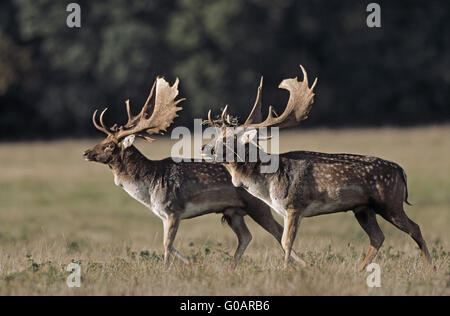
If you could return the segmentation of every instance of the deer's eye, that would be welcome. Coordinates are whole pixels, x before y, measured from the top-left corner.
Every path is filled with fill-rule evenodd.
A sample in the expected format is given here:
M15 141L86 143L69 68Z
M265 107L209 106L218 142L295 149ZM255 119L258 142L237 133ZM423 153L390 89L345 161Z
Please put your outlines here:
M105 147L104 151L111 151L115 148L114 144L109 144Z

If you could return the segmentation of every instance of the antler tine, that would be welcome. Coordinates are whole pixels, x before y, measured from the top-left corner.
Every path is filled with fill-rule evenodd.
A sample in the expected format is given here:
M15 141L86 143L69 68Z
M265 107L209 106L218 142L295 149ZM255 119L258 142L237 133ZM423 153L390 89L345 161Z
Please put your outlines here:
M304 80L304 82L308 88L309 85L308 84L308 79L307 74L303 66L301 64L300 67L302 71Z
M225 123L225 117L227 112L228 106L229 105L226 105L221 115L221 120L224 125Z
M317 77L316 77L310 89L310 90L314 90L315 86L316 86L318 79Z
M104 115L108 109L109 108L105 108L100 115L100 123L103 128L107 131L108 131L108 129L105 124L104 121Z
M93 124L97 129L102 131L102 128L98 125L96 121L96 117L98 110L99 109L96 109L93 114L92 116L92 120Z
M232 125L231 118L229 114L227 114L226 119L227 124L231 126Z
M128 121L126 125L130 124L134 117L131 112L130 105L130 100L126 100L125 102L126 104L126 108L128 119Z
M274 107L273 106L269 106L269 108L267 120L275 118L274 117L275 114L275 117L279 117L278 116L276 112Z
M212 118L212 113L211 108L208 112L208 119L207 123L208 123L212 126L216 126L216 125L213 119Z
M260 123L262 120L261 106L262 106L261 96L263 84L263 76L261 76L259 86L257 90L257 94L255 102L252 110L250 114L244 124L245 125L257 123Z
M141 115L145 112L151 100L154 93L154 92L158 79L160 79L160 77L157 77L157 78L154 82L148 97L144 105L140 114Z
M154 82L152 86L151 90L144 105L139 114L135 116L131 113L130 104L129 100L126 101L126 107L128 119L128 121L124 126L124 128L128 128L132 127L137 124L137 122L143 118L147 118L143 116L145 116L149 115L148 112L148 107L151 100L153 96L156 85L156 83L159 78L159 76Z
M98 123L96 121L96 117L98 110L95 110L93 114L92 119L93 124L96 128L97 129L107 134L107 135L111 135L111 131L110 133L105 127L103 123L102 125L102 117L106 109L102 112L101 117L101 122L102 126L98 125Z
M307 87L309 86L308 79L306 71L302 65L300 65L300 67L302 71L304 77L304 81ZM317 77L316 77L310 89L312 91L313 91L317 83L318 79Z
M213 124L212 115L212 113L211 108L208 112L208 121L212 124Z

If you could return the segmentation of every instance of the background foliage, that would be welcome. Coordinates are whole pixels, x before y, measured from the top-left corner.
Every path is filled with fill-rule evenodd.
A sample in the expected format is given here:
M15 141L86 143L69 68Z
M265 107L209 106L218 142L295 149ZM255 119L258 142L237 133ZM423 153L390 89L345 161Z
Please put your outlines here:
M366 6L371 1L225 0L128 1L124 0L98 1L77 0L82 9L82 28L73 30L66 26L66 7L69 1L33 0L7 0L0 3L0 138L34 138L95 135L89 118L96 107L110 106L111 110L107 119L110 123L124 120L124 100L130 99L136 111L144 101L156 75L164 75L171 80L180 77L182 94L188 98L178 124L189 125L193 117L204 117L208 108L213 107L217 111L228 102L233 112L244 117L253 101L260 74L265 76L264 105L274 104L280 112L288 96L275 88L283 78L299 75L299 63L304 64L311 77L319 76L316 104L305 126L414 125L449 121L450 71L449 37L450 31L450 1L398 1L380 2L382 10L382 29L371 29L366 26Z

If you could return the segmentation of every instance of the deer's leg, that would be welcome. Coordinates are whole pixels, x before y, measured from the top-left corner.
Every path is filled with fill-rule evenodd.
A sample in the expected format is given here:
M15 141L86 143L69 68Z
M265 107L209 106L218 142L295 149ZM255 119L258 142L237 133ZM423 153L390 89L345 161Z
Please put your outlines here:
M248 212L249 216L257 223L268 232L282 245L283 228L274 218L271 212L269 207L264 204L263 206L268 212L262 212L263 208L260 208L258 212ZM298 256L296 252L292 249L291 252L291 257L303 267L306 267L306 263Z
M419 225L414 222L407 216L402 207L401 212L391 213L387 213L387 215L383 215L384 218L391 223L396 227L401 230L410 235L413 239L418 245L420 249L425 262L427 265L432 266L432 260L430 255L425 241L423 238Z
M235 252L232 265L232 270L236 267L241 257L245 251L252 238L252 236L245 223L243 216L233 212L225 212L224 215L225 220L232 229L236 234L238 239L238 246Z
M172 250L175 255L183 262L186 264L190 264L191 262L190 260L183 255L176 249L173 247L172 246Z
M300 217L297 212L293 211L288 211L284 219L284 229L282 239L282 246L285 252L284 264L284 268L287 269L289 264L289 260L291 255L292 249L293 244L296 236L299 223Z
M164 229L164 246L165 250L164 261L164 265L166 269L169 267L170 257L172 250L182 260L188 264L188 260L181 255L178 251L173 248L173 244L179 225L180 220L178 216L171 214L168 218L163 221Z
M378 224L376 219L376 215L374 211L368 208L361 208L354 211L355 216L358 222L369 237L370 241L370 247L366 256L359 268L359 271L363 271L367 265L371 263L383 243L385 238L383 233Z

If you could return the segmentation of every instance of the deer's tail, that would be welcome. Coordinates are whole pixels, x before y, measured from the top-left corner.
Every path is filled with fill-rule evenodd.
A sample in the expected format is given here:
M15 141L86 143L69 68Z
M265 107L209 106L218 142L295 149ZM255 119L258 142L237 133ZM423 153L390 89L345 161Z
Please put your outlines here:
M229 216L225 214L223 214L223 216L221 218L221 222L223 225L227 223L229 224L231 223L231 219L230 216Z
M401 168L402 174L402 178L404 182L405 186L405 193L404 202L409 205L412 206L412 205L408 200L408 195L407 180L407 176L404 170L402 169Z

